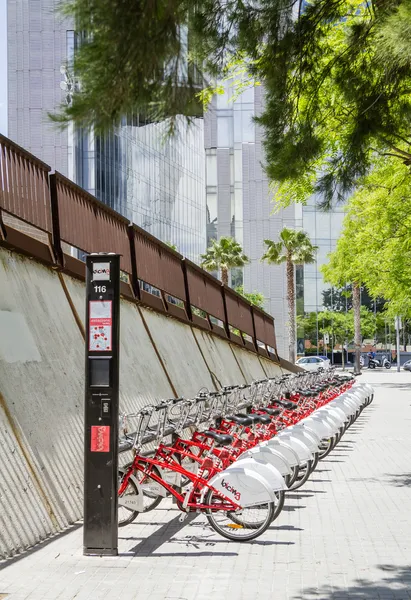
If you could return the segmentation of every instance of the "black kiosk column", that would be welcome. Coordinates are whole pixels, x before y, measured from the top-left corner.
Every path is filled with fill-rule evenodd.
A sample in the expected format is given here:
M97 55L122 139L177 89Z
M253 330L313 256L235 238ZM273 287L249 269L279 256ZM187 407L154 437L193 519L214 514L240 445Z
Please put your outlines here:
M88 255L86 261L86 346L85 383L84 514L84 555L117 555L118 551L117 491L118 487L117 465L118 461L119 351L120 281L120 255L100 253Z

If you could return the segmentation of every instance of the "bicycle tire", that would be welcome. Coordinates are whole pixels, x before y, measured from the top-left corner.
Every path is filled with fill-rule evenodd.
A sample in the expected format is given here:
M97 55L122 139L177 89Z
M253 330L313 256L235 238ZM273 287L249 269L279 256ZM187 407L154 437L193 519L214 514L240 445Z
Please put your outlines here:
M309 460L305 465L299 467L299 471L297 477L295 481L289 489L291 490L289 491L294 491L300 488L304 485L308 479L311 473L312 464L313 460ZM301 475L300 477L300 473L304 473Z
M285 498L285 491L283 490L279 490L281 491L275 492L276 497L278 501L275 507L273 521L275 521L281 513L284 506Z
M270 525L274 517L274 503L271 502L263 505L258 505L257 509L266 507L266 515L261 524L253 528L249 525L245 526L241 523L233 523L233 528L228 524L225 530L217 521L217 515L224 512L228 517L227 521L232 521L232 511L224 511L217 509L206 509L204 512L211 527L220 535L231 541L243 542L255 539L264 533ZM210 488L205 497L205 504L213 505L214 496L218 499L218 495ZM234 532L241 532L243 535L239 535ZM219 506L217 502L216 507Z
M310 474L314 471L318 464L319 460L319 452L315 452L314 456L314 460L312 462Z
M323 460L330 453L334 447L335 443L335 437L331 437L320 445L319 460ZM321 448L325 449L321 451Z
M140 513L137 511L130 510L122 506L118 508L118 526L123 527L133 522L137 518ZM130 478L126 489L122 495L123 497L126 493L129 488L132 494L138 495L138 490L136 485L132 478ZM124 476L125 472L119 469L118 474L119 484ZM120 516L124 514L124 517Z
M288 489L291 489L292 484L293 485L297 478L298 477L299 465L296 465L291 467L292 471L292 474L291 474L288 482L286 482L287 484Z

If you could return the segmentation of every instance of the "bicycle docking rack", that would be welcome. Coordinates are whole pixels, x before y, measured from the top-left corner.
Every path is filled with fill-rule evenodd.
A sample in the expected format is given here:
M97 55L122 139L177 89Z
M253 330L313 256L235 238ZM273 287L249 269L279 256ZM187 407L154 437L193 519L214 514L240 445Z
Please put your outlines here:
M238 386L234 385L223 388L218 392L210 392L215 396L252 388L253 386L257 389L252 390L250 397L237 404L236 409L237 412L251 407L262 400L267 388L270 390L270 397L286 392L288 388L292 388L297 382L301 386L310 384L315 378L315 373L306 372L296 375L287 375L277 378L268 378L253 382L252 384L245 386ZM118 450L119 454L132 450L137 432L134 431L120 437L119 442ZM141 446L145 446L151 443L158 441L158 433L154 431L145 434L140 441ZM206 417L199 421L194 418L188 419L184 422L184 429L195 426L197 427L210 421L210 417ZM162 433L163 437L172 436L175 432L175 427L171 425L164 429ZM176 406L181 402L188 402L183 398L179 399L173 399ZM215 419L223 417L223 412L213 414ZM258 387L262 388L264 392L259 394ZM335 370L330 368L329 373L335 372Z

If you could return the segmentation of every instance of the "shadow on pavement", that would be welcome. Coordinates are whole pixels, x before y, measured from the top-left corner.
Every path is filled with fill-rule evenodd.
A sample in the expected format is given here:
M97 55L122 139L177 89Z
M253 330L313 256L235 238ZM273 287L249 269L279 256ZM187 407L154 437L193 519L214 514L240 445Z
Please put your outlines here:
M375 387L380 387L397 389L404 390L410 390L411 388L411 380L410 383L394 383L396 382L381 383L375 384Z
M411 486L411 473L394 474L390 473L392 474L385 474L391 484L397 487L404 487Z
M341 600L345 599L350 600L370 600L389 599L408 600L411 596L411 567L398 566L385 564L375 567L381 571L381 577L379 581L360 578L356 579L353 584L343 588L338 588L331 585L327 585L316 588L306 588L297 595L293 595L293 600Z
M69 526L65 530L54 535L40 542L34 546L22 552L15 556L0 561L0 571L29 556L51 544L57 540L69 534L83 526L83 522L81 521ZM1 600L1 593L0 595L0 600Z

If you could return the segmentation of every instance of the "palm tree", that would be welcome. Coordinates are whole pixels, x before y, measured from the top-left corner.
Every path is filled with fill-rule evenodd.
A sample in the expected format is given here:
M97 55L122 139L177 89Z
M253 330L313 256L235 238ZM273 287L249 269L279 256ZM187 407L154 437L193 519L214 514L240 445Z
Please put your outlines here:
M248 258L243 252L241 245L234 239L230 237L221 237L219 241L213 239L205 254L201 255L201 266L208 271L221 271L221 282L228 286L228 273L231 268L236 267L241 267L250 262Z
M296 356L296 326L295 303L295 265L311 263L315 262L315 255L317 247L312 244L307 233L295 230L285 227L280 233L280 241L276 242L269 240L264 241L267 247L262 259L270 264L277 264L286 263L287 286L287 294L289 313L289 359L294 364Z

